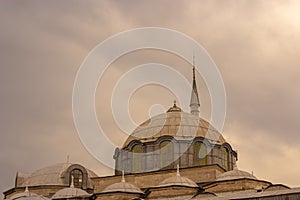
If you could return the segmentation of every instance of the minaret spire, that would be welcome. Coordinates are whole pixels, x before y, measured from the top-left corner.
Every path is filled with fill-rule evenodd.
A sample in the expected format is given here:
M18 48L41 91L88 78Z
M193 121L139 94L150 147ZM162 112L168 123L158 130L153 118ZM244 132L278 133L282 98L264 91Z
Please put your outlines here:
M199 116L200 110L199 111L200 106L198 94L196 82L195 75L195 57L193 54L193 78L192 87L191 98L190 103L191 113L197 116Z
M195 80L195 57L193 53L193 80Z

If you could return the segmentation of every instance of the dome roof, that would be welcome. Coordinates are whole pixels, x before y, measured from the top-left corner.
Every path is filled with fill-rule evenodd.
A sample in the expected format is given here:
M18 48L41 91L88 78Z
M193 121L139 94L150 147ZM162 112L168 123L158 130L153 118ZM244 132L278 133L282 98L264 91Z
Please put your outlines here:
M132 193L143 194L143 192L137 187L132 184L125 182L124 173L123 171L122 174L122 181L120 182L115 183L108 186L100 193L112 193L117 192Z
M167 113L160 114L153 117L149 119L144 122L134 130L132 134L128 137L123 146L123 147L127 147L130 142L134 140L138 140L142 142L149 142L157 140L160 136L171 136L176 139L183 140L191 140L195 137L200 137L207 138L210 142L215 143L222 144L226 142L222 135L211 125L206 121L192 114L180 111L182 110L175 105L169 109Z
M10 197L9 200L50 200L49 198L39 195L36 194L29 191L28 190L27 186L25 192L19 193L16 194Z
M217 181L230 180L246 178L253 179L258 179L255 176L245 171L239 170L236 165L233 170L229 171L226 172L220 175L217 179Z
M134 193L138 193L143 194L143 192L138 188L132 184L124 182L117 182L119 183L115 183L108 186L100 193L106 193L117 192Z
M87 197L92 196L85 191L81 189L77 188L74 187L73 180L73 176L72 178L72 182L70 187L62 189L56 192L52 197L52 199L65 199L79 197Z
M173 176L164 180L164 181L159 184L159 187L166 186L178 186L195 187L199 187L195 182L187 178L180 175L179 170L179 166L177 166L177 171L176 176Z
M48 185L66 185L65 181L64 180L65 173L70 166L75 165L71 163L59 163L61 164L57 164L46 167L38 170L30 174L29 176L25 177L25 180L19 186L29 186ZM95 173L90 170L86 169L88 174L89 178L98 176Z

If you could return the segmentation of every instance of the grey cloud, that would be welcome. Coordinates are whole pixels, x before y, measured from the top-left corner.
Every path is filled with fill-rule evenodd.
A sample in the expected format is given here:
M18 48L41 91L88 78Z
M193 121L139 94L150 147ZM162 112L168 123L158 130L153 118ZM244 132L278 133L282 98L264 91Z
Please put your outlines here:
M127 29L146 26L159 26L176 29L190 35L205 47L219 67L226 85L228 101L228 112L224 136L228 135L240 151L240 166L247 170L254 169L262 179L265 173L269 177L276 176L275 171L270 169L270 163L278 161L278 156L285 160L279 167L289 162L299 166L298 154L299 130L298 120L300 113L298 103L300 96L299 89L299 58L298 53L300 49L299 26L297 19L290 19L291 14L290 9L300 5L296 1L231 1L219 1L160 1L155 3L146 1L46 1L1 1L0 12L0 94L1 154L1 177L0 192L13 186L16 171L32 171L49 164L65 161L67 154L71 154L71 158L95 170L99 175L113 172L105 168L90 156L81 143L75 131L72 119L71 103L73 82L80 64L91 49L107 37ZM135 111L135 119L140 122L145 120L149 104L160 99L154 95L153 99L144 99L137 93L135 102L139 102ZM109 133L115 133L116 129L112 124L112 120L101 115L111 109L105 105L96 105L102 112L98 117L103 120ZM254 165L257 149L262 148L261 139L272 138L265 149L265 159L260 163ZM298 175L296 170L291 169L294 173L288 174L280 173L280 179L275 180L294 185L299 184L294 178ZM210 104L203 85L199 84L203 112L210 111L205 106ZM115 73L121 74L136 62L128 61L126 69L120 62L114 67ZM172 95L166 94L165 98L159 102L167 107L173 99ZM191 69L183 63L182 73L189 77ZM242 139L246 137L253 137L251 145ZM104 88L105 94L109 94L111 86ZM131 59L144 60L134 55ZM148 55L137 54L144 58Z

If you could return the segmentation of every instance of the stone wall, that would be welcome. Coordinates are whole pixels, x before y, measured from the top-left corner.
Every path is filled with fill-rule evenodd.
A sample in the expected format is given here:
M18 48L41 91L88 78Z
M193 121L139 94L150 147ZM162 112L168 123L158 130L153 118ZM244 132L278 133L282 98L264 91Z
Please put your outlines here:
M129 174L125 175L125 181L131 183L139 188L143 189L159 185L162 181L168 178L176 175L176 170L171 169L169 170L165 170L156 172L152 172L136 174ZM224 169L217 165L210 165L206 166L202 166L186 168L180 169L180 175L186 177L197 183L201 183L215 181L216 177L221 174L225 172ZM112 176L93 178L94 189L96 193L100 192L106 187L114 183L121 181L121 175Z

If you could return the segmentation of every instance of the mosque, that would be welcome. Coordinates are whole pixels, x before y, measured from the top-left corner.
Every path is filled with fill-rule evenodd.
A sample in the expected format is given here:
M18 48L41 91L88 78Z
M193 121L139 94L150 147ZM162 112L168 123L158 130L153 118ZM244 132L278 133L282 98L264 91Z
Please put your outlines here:
M241 199L256 200L260 199L293 200L300 200L300 188L291 188L282 184L274 184L270 182L256 177L252 174L237 168L238 154L218 131L207 121L199 117L200 105L195 76L195 69L193 66L193 79L191 91L190 112L185 112L175 104L165 112L147 120L137 127L127 139L121 148L117 148L113 156L115 163L115 175L102 177L80 164L66 163L57 164L43 168L29 174L17 172L15 179L15 186L3 193L5 198L11 200L59 200L63 199L100 200L168 200L184 200L188 199L195 200L201 199L218 200L236 200Z

